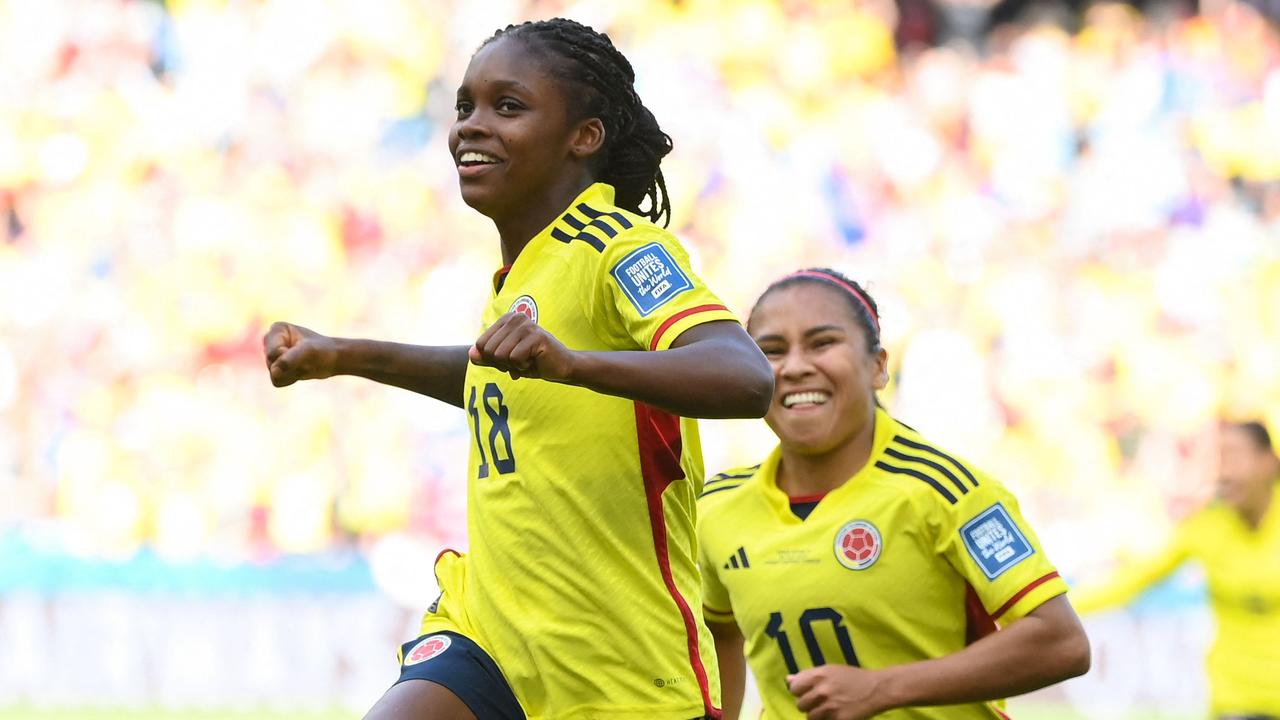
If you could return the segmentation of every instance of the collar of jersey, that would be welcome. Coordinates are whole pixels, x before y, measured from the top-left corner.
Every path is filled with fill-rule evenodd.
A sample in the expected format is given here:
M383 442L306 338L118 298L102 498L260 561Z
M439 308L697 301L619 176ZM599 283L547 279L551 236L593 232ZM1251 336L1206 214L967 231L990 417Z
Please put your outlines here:
M824 505L838 502L866 477L874 472L875 464L894 435L898 424L884 409L877 407L875 419L876 424L872 449L866 464L843 484L829 491L814 509L810 516L820 511ZM789 496L777 485L777 472L781 459L781 448L779 444L762 463L754 478L766 502L784 523L798 525L805 522L791 511Z
M545 227L529 241L511 265L506 275L505 285L514 287L513 283L523 267L532 264L547 242L552 242L552 231L558 228L567 233L578 233L565 220L566 216L581 203L593 204L597 207L601 206L614 207L615 188L607 183L597 182L588 187L569 203L559 216ZM492 277L495 296L498 292L498 286L501 270Z

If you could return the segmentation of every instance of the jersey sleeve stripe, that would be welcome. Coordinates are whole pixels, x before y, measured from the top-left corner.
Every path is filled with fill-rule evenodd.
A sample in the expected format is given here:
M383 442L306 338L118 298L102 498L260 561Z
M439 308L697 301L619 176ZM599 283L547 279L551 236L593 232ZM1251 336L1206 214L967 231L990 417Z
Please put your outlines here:
M948 461L955 467L969 480L973 487L977 487L979 483L973 474L961 463L950 455L927 444L911 440L900 435L894 437L893 441L908 447L932 454Z
M639 457L658 569L668 592L682 619L686 635L690 665L699 687L707 716L719 718L720 712L711 698L709 677L702 660L697 621L691 608L681 593L674 577L670 561L663 496L664 490L673 482L685 477L680 462L683 442L679 417L636 401L634 407Z
M958 489L961 494L967 494L970 490L955 474L945 467L926 458L906 454L898 451L892 448L885 448L884 454L902 461L918 463L931 468L943 475Z
M957 497L954 495L935 479L921 472L912 469L893 466L881 461L877 461L875 465L878 468L887 472L911 476L923 481L932 487L952 504L957 504Z
M662 337L667 330L681 320L692 315L705 312L720 311L729 312L725 306L718 304L707 304L688 308L669 317L662 323L654 334L650 344L650 350L656 350L660 344Z
M1059 573L1054 571L1030 583L1012 597L991 615L993 620L997 620L1012 608L1020 600L1036 588L1051 580L1059 577Z
M597 210L582 202L575 208L591 219L597 219L601 217L608 217L614 220L624 229L630 229L633 225L630 220L620 213L615 211L606 212ZM614 233L610 233L611 238Z
M737 483L727 484L723 484L713 488L704 490L699 496L700 499L716 493L734 489L744 484L742 481Z
M605 248L604 242L585 230L581 230L577 235L572 236L565 232L560 228L552 228L551 233L553 238L563 243L568 244L575 240L579 240L588 244L599 252L603 252ZM565 216L565 220L571 224L583 225L570 216Z

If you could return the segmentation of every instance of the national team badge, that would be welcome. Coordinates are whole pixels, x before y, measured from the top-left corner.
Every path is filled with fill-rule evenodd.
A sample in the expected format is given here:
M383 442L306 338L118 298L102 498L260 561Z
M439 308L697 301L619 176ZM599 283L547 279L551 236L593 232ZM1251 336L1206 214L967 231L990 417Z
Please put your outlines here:
M404 658L403 665L409 666L430 660L440 655L450 647L452 642L451 638L446 635L432 635L421 640Z
M883 541L877 528L870 522L863 520L855 520L844 525L835 536L834 551L836 558L841 565L850 570L864 570L870 567L878 560L883 548Z
M536 324L538 320L538 309L536 303L532 297L528 295L522 295L515 300L510 309L511 312L516 312L524 315Z

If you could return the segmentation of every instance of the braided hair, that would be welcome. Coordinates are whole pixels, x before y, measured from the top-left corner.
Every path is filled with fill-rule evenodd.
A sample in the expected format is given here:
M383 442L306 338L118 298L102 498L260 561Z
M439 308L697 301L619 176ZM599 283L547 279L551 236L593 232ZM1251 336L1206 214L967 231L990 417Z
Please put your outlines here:
M846 301L863 332L868 350L875 354L881 347L879 317L879 310L875 301L864 288L838 271L827 268L807 268L782 277L770 284L757 300L751 311L752 316L764 299L774 292L803 283L818 285L836 290Z
M571 109L581 118L598 117L605 128L604 144L596 161L600 179L615 188L617 205L665 226L670 220L670 201L659 162L673 149L672 140L659 126L652 112L644 106L634 88L635 74L631 64L605 34L571 20L557 18L506 26L484 42L482 48L502 37L517 38L548 59L552 74L559 79L573 83L586 92L574 95L579 104ZM649 208L640 210L646 199Z

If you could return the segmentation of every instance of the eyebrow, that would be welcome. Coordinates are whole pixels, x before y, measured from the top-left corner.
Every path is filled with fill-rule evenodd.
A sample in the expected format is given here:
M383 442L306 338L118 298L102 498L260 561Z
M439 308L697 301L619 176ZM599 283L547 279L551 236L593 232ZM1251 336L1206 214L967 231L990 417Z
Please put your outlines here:
M514 89L525 92L530 92L529 87L517 80L509 79L499 79L488 84L497 91L510 90ZM459 96L472 92L468 84L464 83L458 87L457 93Z
M827 331L845 332L845 329L835 325L828 324L810 328L803 333L803 337L810 337ZM784 339L781 335L775 334L770 334L755 338L757 343L772 341L783 341Z

